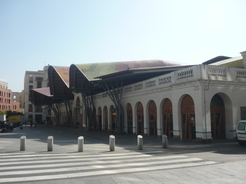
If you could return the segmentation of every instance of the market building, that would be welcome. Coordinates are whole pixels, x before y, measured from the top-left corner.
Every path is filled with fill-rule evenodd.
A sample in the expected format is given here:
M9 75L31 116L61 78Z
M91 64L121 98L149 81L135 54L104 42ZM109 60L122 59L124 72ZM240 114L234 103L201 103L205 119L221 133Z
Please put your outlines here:
M237 122L241 119L246 119L246 99L245 95L246 87L246 52L241 52L241 56L233 58L225 57L217 57L210 60L199 65L182 65L158 60L146 61L137 61L106 63L97 63L72 65L66 68L66 75L60 75L58 70L53 66L49 66L48 72L50 84L50 102L58 107L57 116L54 120L56 125L63 125L94 130L110 131L120 133L133 134L151 136L160 136L164 134L171 138L185 140L208 141L219 139L235 139L236 133L235 133Z

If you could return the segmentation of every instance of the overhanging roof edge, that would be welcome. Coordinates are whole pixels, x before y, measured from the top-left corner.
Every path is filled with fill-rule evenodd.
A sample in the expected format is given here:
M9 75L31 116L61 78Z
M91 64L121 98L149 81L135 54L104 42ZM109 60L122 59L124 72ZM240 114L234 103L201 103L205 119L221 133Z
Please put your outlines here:
M137 72L142 71L147 71L162 70L163 68L163 71L169 71L173 69L174 70L176 69L177 70L188 67L195 66L193 65L177 65L175 66L171 66L157 67L141 68L134 68L130 69L117 72L105 75L94 77L97 78L102 79L103 77L107 77L118 74L124 74Z
M42 95L49 97L53 97L54 96L50 94L50 88L48 87L44 88L40 88L32 89L32 91L36 92ZM42 93L41 89L42 90L44 90L45 89L49 90L49 94Z
M78 64L73 64L69 66L71 67L73 65L79 70L88 81L93 81L89 79L85 74L77 65Z
M65 78L61 77L60 73L57 71L55 67L59 67L70 68L66 66L55 66L49 65L49 67L52 67L56 72L60 78L61 78L63 82L67 87L68 88L69 88L69 84L68 86L67 84L64 79ZM68 69L68 71L69 71L69 70Z

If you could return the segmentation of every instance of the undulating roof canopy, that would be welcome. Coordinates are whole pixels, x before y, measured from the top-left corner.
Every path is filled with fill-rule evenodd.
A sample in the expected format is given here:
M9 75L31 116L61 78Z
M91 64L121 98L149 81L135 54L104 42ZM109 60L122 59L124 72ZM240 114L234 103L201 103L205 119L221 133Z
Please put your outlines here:
M112 82L110 83L114 85L115 88L118 85L117 82L122 82L123 86L128 85L135 83L152 78L162 75L191 66L192 65L179 65L181 66L176 66L158 67L146 68L132 69L119 72L107 75L97 77L103 80L101 81L108 82ZM98 84L100 87L100 82Z
M202 63L203 64L211 64L224 60L231 58L232 57L224 56L218 56L216 57L215 57Z
M98 93L103 91L101 86L99 85L102 80L105 81L117 82L119 79L123 79L123 85L127 85L154 77L163 74L179 69L184 66L179 64L166 61L158 60L145 60L141 61L131 61L99 63L81 64L72 64L70 67L70 88L75 91L86 92L87 88L93 91L92 93Z
M49 66L48 69L48 74L50 89L50 94L54 96L52 97L56 100L61 100L59 99L66 100L71 100L75 97L74 96L71 89L69 87L69 67L57 66Z
M44 88L41 88L33 89L30 91L30 95L31 101L34 105L49 105L53 103L57 103L59 101L54 101L53 99L53 95L50 94L50 88L48 87Z
M103 82L111 82L116 88L121 80L123 86L128 85L152 78L157 76L162 75L178 70L188 67L193 65L182 65L178 63L160 60L143 60L141 61L131 61L113 62L97 63L77 64L73 64L69 67L59 66L49 66L48 71L48 76L49 80L50 88L43 88L31 90L32 102L35 104L46 104L51 102L56 103L61 102L65 100L72 100L74 97L72 91L76 92L80 92L90 94L94 94L99 93L104 91L102 87ZM243 67L243 60L241 56L232 58L225 56L218 56L207 61L202 64L206 64L237 67Z
M94 82L93 84L93 82L88 80L88 79L81 71L76 65L72 64L70 67L70 73L69 71L70 77L69 76L70 84L70 89L73 91L88 94L95 94L103 91L102 90L102 89L97 86L96 87ZM95 80L97 80L96 78Z
M238 56L240 57L235 57L220 61L216 63L215 63L211 65L226 66L231 67L244 68L243 61L243 60L242 56Z
M217 57L211 59L207 61L202 63L202 64L206 64L220 66L227 66L231 67L244 68L243 61L243 60L242 56L234 57L221 56L217 56Z
M80 70L80 72L84 74L84 76L89 80L87 81L92 81L96 80L96 77L110 74L114 73L131 69L146 68L157 67L172 66L176 66L181 64L160 60L144 60L142 61L128 61L116 62L96 63L82 64L78 64L74 65Z

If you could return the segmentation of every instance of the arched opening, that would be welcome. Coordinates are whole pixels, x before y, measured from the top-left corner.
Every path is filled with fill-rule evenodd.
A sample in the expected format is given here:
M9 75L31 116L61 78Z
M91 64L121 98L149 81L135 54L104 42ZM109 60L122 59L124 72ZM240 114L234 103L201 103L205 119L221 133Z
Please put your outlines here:
M111 118L111 123L110 126L111 124L111 129L113 133L116 131L116 110L113 105L110 106Z
M133 119L132 114L132 108L131 104L127 104L127 130L128 134L133 134L133 126L132 117Z
M173 137L173 119L172 108L172 104L170 100L168 99L166 99L163 104L162 109L162 115L163 119L161 120L163 120L162 124L163 130L163 134L167 135L169 137Z
M75 120L76 126L75 124L76 128L81 128L82 127L81 122L82 124L81 118L82 120L82 114L80 114L80 110L82 107L80 105L80 99L78 96L76 99L76 105L75 109L76 107L75 114Z
M66 125L66 115L65 111L62 111L62 124L65 125Z
M156 119L157 115L156 105L154 101L151 101L149 105L148 114L149 112L149 135L157 135L157 123Z
M144 117L143 113L144 114L143 110L143 106L141 102L140 101L137 105L137 134L140 135L144 135Z
M106 130L107 132L108 128L108 110L106 106L104 108L104 130Z
M84 109L84 114L85 116L83 124L83 128L88 129L88 118L87 113Z
M211 119L211 126L212 138L215 139L222 139L226 138L225 123L225 111L223 99L217 94L215 95L214 95L211 101L210 107Z
M98 130L102 130L102 112L101 107L98 108L97 119L97 128Z
M182 139L185 140L192 140L196 139L196 130L195 117L195 113L194 102L190 95L185 95L183 99L181 105L182 123Z
M92 127L95 131L96 130L98 125L97 126L96 115L96 110L94 106L92 115L93 117L91 118L93 118L92 123Z

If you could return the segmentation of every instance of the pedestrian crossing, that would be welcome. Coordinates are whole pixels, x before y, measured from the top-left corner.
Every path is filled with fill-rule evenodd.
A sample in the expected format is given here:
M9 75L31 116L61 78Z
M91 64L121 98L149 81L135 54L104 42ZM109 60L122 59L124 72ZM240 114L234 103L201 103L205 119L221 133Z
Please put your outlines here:
M211 161L206 161L199 158L193 158L183 155L173 155L157 151L155 152L132 152L118 153L112 152L92 154L86 153L76 153L58 154L48 153L40 154L28 152L23 153L7 154L0 154L0 183L14 183L38 181L61 179L66 179L79 177L83 177L104 175L139 172L160 170L207 165L214 164L217 162Z

